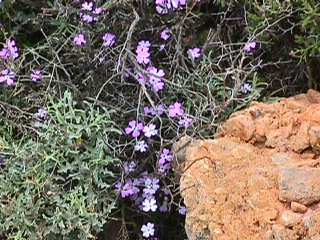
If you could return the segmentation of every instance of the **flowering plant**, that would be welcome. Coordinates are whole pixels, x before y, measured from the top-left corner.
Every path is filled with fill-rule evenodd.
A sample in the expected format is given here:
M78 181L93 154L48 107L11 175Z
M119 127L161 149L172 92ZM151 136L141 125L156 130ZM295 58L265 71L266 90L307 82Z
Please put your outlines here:
M280 96L303 89L305 81L316 87L319 47L317 21L318 9L314 3L309 9L303 0L290 3L278 1L271 6L268 1L248 1L244 4L238 1L178 0L118 1L114 0L34 1L0 1L0 128L5 134L5 150L0 147L0 177L3 181L1 200L2 209L8 209L10 200L15 203L10 212L0 211L0 228L7 239L36 239L47 234L53 239L60 238L85 239L101 237L114 223L123 238L140 239L178 239L184 231L184 218L188 211L179 195L179 188L174 167L176 160L170 146L180 137L186 135L203 138L212 137L220 123L236 110L244 107L254 100L281 92ZM13 192L14 186L21 190L21 199ZM21 221L20 215L22 206L26 206L23 211L27 217ZM33 168L40 169L35 174Z

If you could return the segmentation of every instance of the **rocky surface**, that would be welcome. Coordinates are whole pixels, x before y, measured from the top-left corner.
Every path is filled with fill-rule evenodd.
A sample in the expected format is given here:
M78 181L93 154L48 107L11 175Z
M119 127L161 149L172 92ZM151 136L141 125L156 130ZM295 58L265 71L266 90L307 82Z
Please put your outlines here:
M246 110L235 113L222 127L217 138L213 140L195 141L189 138L184 138L173 147L179 160L176 167L182 174L180 180L181 192L188 210L186 218L186 230L190 240L234 240L238 239L297 240L320 240L320 93L310 90L307 94L295 96L273 104L255 103Z

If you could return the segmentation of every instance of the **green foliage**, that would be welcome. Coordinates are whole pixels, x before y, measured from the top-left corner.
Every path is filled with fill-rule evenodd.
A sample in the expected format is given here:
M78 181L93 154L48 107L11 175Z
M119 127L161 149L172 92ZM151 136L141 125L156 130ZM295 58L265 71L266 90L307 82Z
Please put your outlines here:
M320 26L319 28L320 20L320 3L316 1L309 1L303 0L301 4L302 4L301 9L302 14L301 15L301 20L299 26L301 29L302 33L296 36L296 42L300 44L301 48L297 49L296 53L302 60L306 61L312 57L320 57Z
M308 59L312 57L319 57L320 51L320 39L319 41L320 31L319 25L320 23L320 3L315 0L282 1L268 0L260 3L260 4L256 1L249 1L247 4L248 8L249 26L249 30L252 36L259 36L260 40L268 41L272 44L276 45L280 38L281 39L288 44L292 45L292 52L304 62L308 62ZM292 41L291 37L296 38Z
M9 239L93 239L95 233L100 232L115 204L115 196L113 186L116 177L115 172L118 160L112 157L110 151L107 147L109 137L120 132L114 128L114 124L110 119L110 113L105 109L96 109L91 105L85 104L84 110L77 107L71 96L70 92L65 92L63 99L58 102L51 100L48 107L49 113L49 120L38 124L39 136L34 139L27 135L18 142L11 141L10 131L2 129L0 139L2 149L7 157L6 164L0 175L0 232L5 233Z

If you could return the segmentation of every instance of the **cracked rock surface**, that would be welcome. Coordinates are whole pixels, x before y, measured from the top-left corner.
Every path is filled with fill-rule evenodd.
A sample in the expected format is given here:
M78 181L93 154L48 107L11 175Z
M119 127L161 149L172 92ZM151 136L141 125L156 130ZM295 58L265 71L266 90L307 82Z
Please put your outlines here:
M174 150L178 156L179 160L177 167L182 174L180 178L180 187L188 212L186 218L186 231L190 240L206 239L211 240L261 239L272 240L320 240L320 93L311 90L306 94L298 95L273 104L256 103L244 110L234 114L223 124L216 139L212 140L192 140L184 138L174 146ZM180 148L176 146L185 146Z

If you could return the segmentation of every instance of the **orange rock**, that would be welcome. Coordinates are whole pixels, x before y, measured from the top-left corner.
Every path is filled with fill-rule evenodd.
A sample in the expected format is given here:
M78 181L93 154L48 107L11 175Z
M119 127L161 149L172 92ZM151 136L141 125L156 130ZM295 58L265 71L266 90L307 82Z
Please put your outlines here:
M186 220L186 230L189 240L205 239L224 240L246 239L251 240L269 239L302 240L318 239L320 231L320 208L316 207L318 203L320 207L320 158L319 154L320 146L320 93L312 91L271 104L255 103L249 108L234 114L222 126L215 140L195 141L190 141L186 138L190 144L182 151L177 152L179 163L177 168L182 174L180 180L181 194L188 209ZM305 205L311 205L308 209Z
M280 170L279 177L279 199L286 202L290 202L294 201L305 205L309 205L316 202L320 202L320 168L309 168L305 167L299 168L289 167L285 167Z
M264 104L258 103L242 111L233 114L221 127L219 135L224 136L237 137L245 141L252 139L256 142L264 142L266 146L283 150L283 149L287 149L300 152L311 147L320 149L320 101L319 103L320 93L312 90L307 93L280 101L279 103L269 104Z

